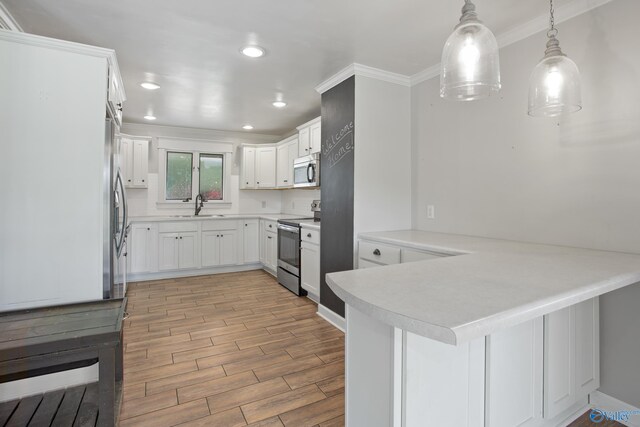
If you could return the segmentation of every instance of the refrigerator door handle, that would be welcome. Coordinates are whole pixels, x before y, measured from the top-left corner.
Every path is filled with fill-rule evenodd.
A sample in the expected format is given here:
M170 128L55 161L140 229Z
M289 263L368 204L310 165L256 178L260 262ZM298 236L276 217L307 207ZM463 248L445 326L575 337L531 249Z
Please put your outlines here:
M125 191L120 171L118 171L115 179L114 200L114 213L115 233L114 238L115 240L116 256L120 258L124 244L126 230L127 216L128 215L127 211ZM122 205L123 215L123 224L119 224L119 214L120 204Z

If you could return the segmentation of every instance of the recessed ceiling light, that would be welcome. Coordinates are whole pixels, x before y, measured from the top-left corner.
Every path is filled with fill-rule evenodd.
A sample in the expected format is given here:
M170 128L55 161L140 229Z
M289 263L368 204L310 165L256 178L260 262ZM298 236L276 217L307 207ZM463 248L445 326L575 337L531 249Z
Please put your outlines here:
M241 127L245 130L252 130L253 128L253 126L249 124L247 124Z
M146 115L145 114L144 119L152 121L157 119L156 118L156 117L152 115Z
M157 84L152 82L143 82L139 84L141 85L140 86L148 90L156 90L160 88L161 87Z
M284 108L287 104L286 102L282 101L275 101L271 104L275 107L278 108Z
M264 55L266 51L262 48L258 46L246 46L241 49L241 53L245 55L246 56L253 58L258 58Z

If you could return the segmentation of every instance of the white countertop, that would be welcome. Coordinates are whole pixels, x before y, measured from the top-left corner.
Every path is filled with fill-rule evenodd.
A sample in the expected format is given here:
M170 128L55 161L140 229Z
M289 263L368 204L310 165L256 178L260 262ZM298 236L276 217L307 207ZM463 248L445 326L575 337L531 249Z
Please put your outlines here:
M321 223L322 222L317 222L313 220L307 220L305 221L301 221L300 224L303 229L309 229L313 230L320 231Z
M303 216L299 214L286 214L276 213L272 214L266 213L262 213L258 214L230 214L214 215L204 214L197 216L169 215L160 216L143 216L129 217L129 222L153 222L176 221L188 221L217 220L223 220L228 219L232 220L243 219L263 219L275 221L283 219L299 218Z
M390 232L363 233L358 238L454 255L431 260L327 274L327 283L334 292L349 305L370 316L396 327L449 344L459 344L532 319L640 281L640 255L518 242L411 230Z

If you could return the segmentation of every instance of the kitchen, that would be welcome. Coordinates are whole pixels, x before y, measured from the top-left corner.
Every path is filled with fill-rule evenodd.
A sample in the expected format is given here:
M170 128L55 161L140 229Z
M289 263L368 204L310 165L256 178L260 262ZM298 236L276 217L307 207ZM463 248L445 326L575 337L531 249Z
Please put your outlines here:
M115 132L125 197L119 199L115 229L123 239L115 250L123 255L114 282L126 282L129 318L124 320L124 397L120 425L143 425L146 419L228 425L270 421L277 425L566 425L595 413L591 409L628 414L622 425L639 425L638 354L638 233L634 213L640 204L635 188L639 130L636 79L640 65L634 44L638 31L632 20L639 7L629 0L555 2L555 25L563 51L578 65L583 110L552 119L528 116L530 75L544 54L550 15L549 2L476 2L477 13L498 38L501 91L475 102L454 102L441 98L440 60L445 42L461 15L461 4L437 6L412 2L400 6L352 4L344 10L332 2L321 11L304 1L282 16L315 18L296 23L301 46L262 29L259 17L241 17L245 9L229 7L215 19L202 4L192 11L158 7L145 22L120 7L72 3L65 12L43 1L3 1L2 9L2 45L64 51L64 62L86 70L94 81L61 83L62 93L35 88L21 99L4 76L1 91L11 96L0 117L8 141L30 141L39 151L19 144L4 153L14 166L2 171L3 182L45 186L37 195L15 185L3 189L2 312L103 298L102 253L83 248L82 236L66 237L55 225L72 223L101 243L106 210L95 184L102 181L104 154L79 143L83 138L104 142L104 95L88 88L82 101L76 84L103 87L105 64L122 73L109 114L122 124ZM6 402L98 379L96 366L1 384L0 401ZM158 49L147 39L148 63L125 40L134 30L103 30L94 22L101 15L149 25L156 36L172 12L183 33ZM174 59L183 61L215 45L215 37L189 39L192 31L215 28L246 35L208 53L209 60L169 67L161 54L186 49ZM320 188L296 188L296 159L318 152ZM301 251L281 261L278 223L298 218ZM67 135L66 158L83 159L73 168L52 170L45 160L61 157L40 141ZM291 371L272 377L260 369L295 365L298 357L309 362L316 379L311 385ZM299 388L309 394L269 414L264 405ZM39 104L41 116L27 116L37 99L58 102L67 97L67 114L50 115L51 105ZM221 398L259 387L259 397L216 409ZM39 39L19 31L115 49L114 53ZM373 30L384 22L411 22L402 30L383 36ZM76 184L68 188L33 178L39 170ZM48 53L20 54L17 47L4 53L45 65ZM210 72L217 57L229 60L226 77ZM264 58L245 58L239 49L262 45ZM302 59L292 67L279 51L286 45ZM61 82L78 71L70 66L51 76ZM242 333L232 353L224 337ZM311 157L299 175L314 179ZM304 49L315 44L325 49L316 59ZM177 370L167 377L144 376L160 369ZM332 42L312 38L330 27ZM8 74L19 80L22 70L6 65ZM232 358L235 350L261 366ZM237 374L238 387L218 382ZM499 366L510 366L517 375L502 375ZM355 37L351 48L333 42ZM55 278L57 288L35 284ZM66 238L69 255L57 254ZM139 83L154 83L161 87L148 91ZM29 269L27 254L42 267ZM61 191L75 202L60 204ZM34 159L23 171L18 159ZM235 31L225 27L224 18L238 25ZM140 390L140 384L157 388L158 393ZM281 19L277 12L262 10L267 17ZM165 301L155 307L154 291ZM447 295L449 303L429 304ZM183 375L186 384L168 384ZM348 18L361 19L349 30ZM360 401L364 389L370 402Z

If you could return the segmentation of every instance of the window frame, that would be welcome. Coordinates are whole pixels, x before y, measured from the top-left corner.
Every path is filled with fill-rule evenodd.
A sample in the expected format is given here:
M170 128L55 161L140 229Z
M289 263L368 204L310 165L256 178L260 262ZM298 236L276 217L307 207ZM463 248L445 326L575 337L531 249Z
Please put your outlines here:
M208 200L204 202L204 207L231 207L232 203L231 191L231 169L233 149L233 144L210 141L190 140L167 138L158 138L158 198L156 204L157 208L186 209L194 209L195 199L200 189L200 155L222 156L222 200ZM167 169L168 152L178 152L192 155L192 194L188 201L166 199Z

